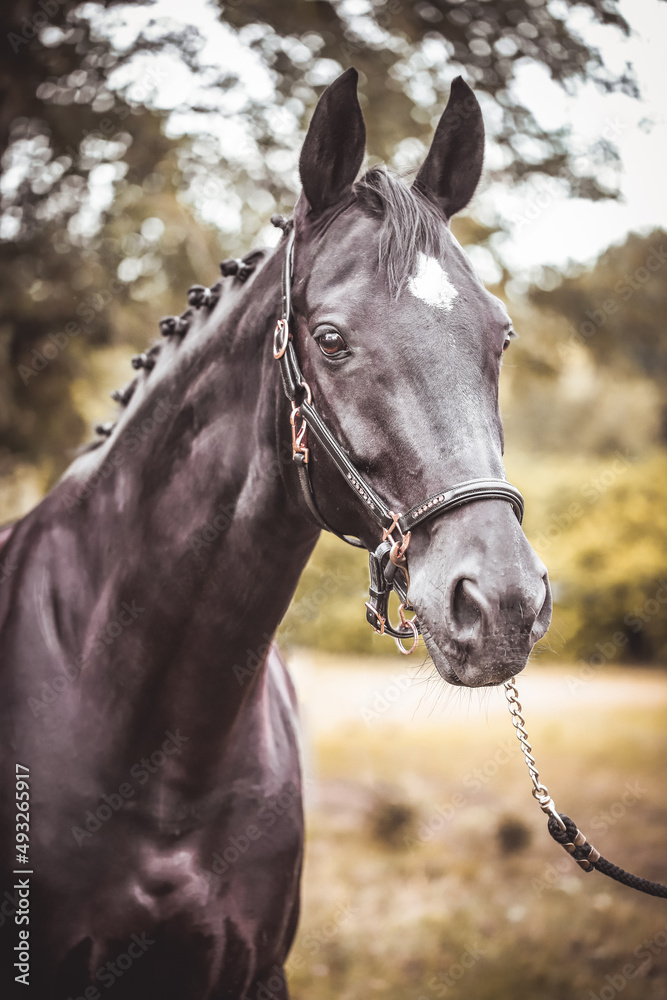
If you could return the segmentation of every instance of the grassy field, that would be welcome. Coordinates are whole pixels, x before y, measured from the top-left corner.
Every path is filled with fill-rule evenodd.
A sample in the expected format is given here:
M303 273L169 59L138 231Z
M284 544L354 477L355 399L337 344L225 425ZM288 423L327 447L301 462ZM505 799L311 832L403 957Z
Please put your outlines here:
M294 1000L409 1000L594 1000L664 1000L667 996L667 903L619 886L598 873L584 874L548 835L544 816L531 797L528 776L501 692L451 694L440 699L422 669L408 686L404 664L340 660L296 655L293 670L305 704L308 837L300 933L287 965ZM667 746L667 675L659 671L602 671L582 681L575 667L533 667L518 686L539 768L561 811L569 813L605 857L646 877L667 881L665 750Z

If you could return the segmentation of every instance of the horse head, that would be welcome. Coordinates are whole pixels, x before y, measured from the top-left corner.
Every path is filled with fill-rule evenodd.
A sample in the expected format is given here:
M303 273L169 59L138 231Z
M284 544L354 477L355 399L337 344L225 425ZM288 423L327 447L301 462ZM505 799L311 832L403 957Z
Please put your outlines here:
M303 191L294 213L293 281L291 287L292 338L305 380L326 424L353 464L393 512L404 512L421 500L466 480L506 481L498 390L501 360L514 332L505 305L486 290L449 227L450 219L472 199L482 170L484 131L479 103L461 78L456 79L429 152L410 189L378 167L356 180L365 150L365 127L356 92L357 73L349 69L324 92L310 125L299 161ZM552 614L547 571L528 543L508 496L477 497L415 526L408 545L409 601L415 611L429 652L440 674L450 683L474 687L502 682L522 669L535 642L545 634ZM362 499L346 488L332 457L316 441L309 449L310 482L322 520L336 532L357 535L371 551L378 545L378 527Z

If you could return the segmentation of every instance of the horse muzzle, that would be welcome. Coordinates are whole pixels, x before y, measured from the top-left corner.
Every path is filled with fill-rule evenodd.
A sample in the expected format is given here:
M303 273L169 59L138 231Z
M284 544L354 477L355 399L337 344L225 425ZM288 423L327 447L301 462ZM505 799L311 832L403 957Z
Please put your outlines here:
M534 644L546 634L553 609L547 570L532 549L508 506L502 503L482 502L461 509L453 516L436 524L429 542L420 552L418 543L412 553L410 599L417 612L423 637L434 664L444 679L453 684L474 687L499 684L524 669Z

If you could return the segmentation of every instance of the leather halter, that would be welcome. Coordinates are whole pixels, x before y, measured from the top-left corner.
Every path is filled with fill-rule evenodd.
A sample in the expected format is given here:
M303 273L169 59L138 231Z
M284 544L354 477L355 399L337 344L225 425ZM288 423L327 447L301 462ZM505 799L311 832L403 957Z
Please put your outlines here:
M393 635L402 652L409 653L416 647L419 631L417 617L405 619L404 609L412 610L408 600L409 579L406 556L412 529L428 519L470 502L488 499L499 499L510 503L519 522L523 520L524 502L519 491L507 481L495 478L470 480L446 488L408 509L407 513L395 513L365 480L336 439L314 405L310 388L304 379L296 354L290 328L295 229L291 222L282 272L282 315L276 324L273 349L274 358L279 361L285 395L291 403L292 455L305 501L317 525L356 547L365 548L360 539L335 531L322 517L314 497L309 470L309 450L306 440L307 430L311 431L318 443L332 459L348 486L356 495L382 531L382 540L375 551L369 553L370 591L366 605L368 622L377 633ZM401 601L399 610L401 624L395 628L388 620L388 601L393 588ZM402 639L413 639L412 647L407 651L402 644Z

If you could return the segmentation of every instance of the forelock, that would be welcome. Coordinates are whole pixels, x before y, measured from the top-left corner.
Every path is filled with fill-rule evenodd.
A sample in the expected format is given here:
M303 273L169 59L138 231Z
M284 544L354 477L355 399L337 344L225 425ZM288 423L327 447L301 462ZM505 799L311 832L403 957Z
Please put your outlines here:
M385 270L391 293L397 297L407 280L417 272L420 252L442 261L447 249L447 230L445 222L439 211L419 192L407 187L400 179L391 175L382 167L373 167L354 185L358 204L370 214L383 220L379 244L379 268Z

